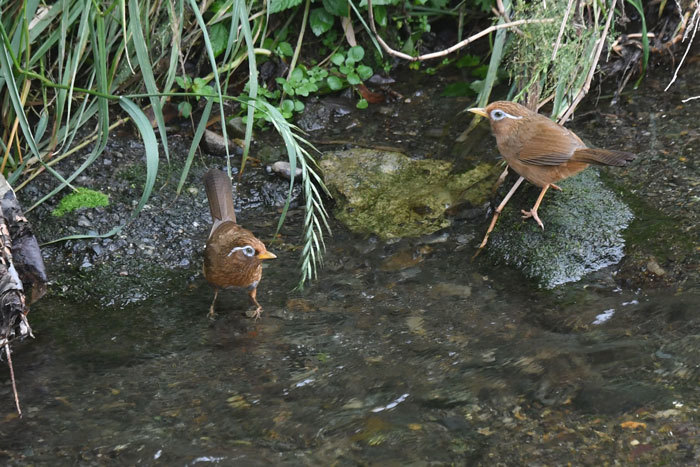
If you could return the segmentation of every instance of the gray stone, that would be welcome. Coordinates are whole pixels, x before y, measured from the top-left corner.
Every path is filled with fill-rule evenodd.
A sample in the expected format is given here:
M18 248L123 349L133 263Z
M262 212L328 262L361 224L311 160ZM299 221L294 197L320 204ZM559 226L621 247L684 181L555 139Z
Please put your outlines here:
M560 284L578 280L586 274L620 262L624 254L624 240L621 233L633 219L632 211L609 189L603 184L595 170L589 169L560 183L563 192L549 191L537 213L544 224L544 231L531 219L522 220L520 210L531 208L535 200L535 190L527 190L528 196L519 196L511 199L502 214L486 247L490 257L515 267L542 287L551 288Z

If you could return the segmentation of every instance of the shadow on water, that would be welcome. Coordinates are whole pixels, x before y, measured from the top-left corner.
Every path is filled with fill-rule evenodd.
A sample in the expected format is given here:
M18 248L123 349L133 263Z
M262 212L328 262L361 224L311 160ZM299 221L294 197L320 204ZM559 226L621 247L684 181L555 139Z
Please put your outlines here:
M322 277L301 294L290 292L297 280L296 257L286 251L265 269L258 297L266 311L257 323L241 316L248 304L244 293L230 291L220 296L216 321L206 319L212 291L200 276L187 288L123 309L89 307L55 298L38 303L31 312L37 339L17 347L14 363L25 418L13 417L9 381L0 385L6 405L0 459L12 465L103 464L220 465L413 463L438 462L483 465L537 463L561 464L572 460L599 465L612 459L633 463L646 456L676 464L697 463L698 354L700 327L700 295L668 288L619 288L612 267L587 276L580 282L541 291L509 268L468 261L482 227L457 223L437 236L386 243L354 235L335 224Z

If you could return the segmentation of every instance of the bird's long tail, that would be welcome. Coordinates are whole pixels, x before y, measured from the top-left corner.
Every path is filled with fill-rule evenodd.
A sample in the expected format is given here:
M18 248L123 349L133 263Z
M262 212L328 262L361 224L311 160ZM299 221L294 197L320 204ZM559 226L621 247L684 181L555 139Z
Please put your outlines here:
M632 153L621 151L603 149L583 148L575 151L571 160L591 164L623 167L636 158L636 155Z
M228 176L220 170L216 169L209 169L204 176L204 184L209 204L213 222L212 233L222 222L229 221L236 222L236 218L234 208L231 182Z

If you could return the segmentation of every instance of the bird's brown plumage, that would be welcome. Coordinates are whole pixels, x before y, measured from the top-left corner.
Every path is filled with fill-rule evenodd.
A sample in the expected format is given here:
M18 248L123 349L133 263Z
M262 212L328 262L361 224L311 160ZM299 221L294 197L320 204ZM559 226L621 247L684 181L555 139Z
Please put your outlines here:
M210 309L209 315L214 316L214 306L219 290L232 287L242 287L247 289L251 301L256 307L254 315L257 319L263 310L256 298L257 287L262 275L262 260L273 259L275 255L267 251L265 245L248 230L237 224L234 209L230 178L220 170L210 169L204 176L205 189L209 201L213 224L205 247L203 271L205 278L216 290Z
M559 189L554 183L583 171L590 164L614 166L624 166L636 158L634 154L622 151L588 148L576 134L546 117L516 103L508 101L496 101L483 108L468 109L472 112L488 118L500 152L509 166L521 176L496 210L490 226L480 246L479 251L484 247L501 211L524 178L542 188L541 192L533 208L528 211L522 210L523 217L533 217L542 228L545 228L538 216L537 210L549 186Z
M627 152L588 148L576 134L546 117L530 110L519 104L507 101L497 101L488 105L484 110L490 122L500 152L510 167L530 182L542 188L584 170L589 164L623 166L635 158L635 155ZM506 115L496 121L492 112L501 110Z

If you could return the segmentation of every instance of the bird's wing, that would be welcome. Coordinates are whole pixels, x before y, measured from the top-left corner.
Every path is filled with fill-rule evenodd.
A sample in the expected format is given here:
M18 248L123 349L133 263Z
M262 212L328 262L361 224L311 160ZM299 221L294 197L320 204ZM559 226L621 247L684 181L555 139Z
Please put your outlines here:
M532 165L543 166L554 166L562 164L570 160L575 150L586 146L576 135L565 128L548 119L544 119L527 126L521 136L522 145L518 155L521 162Z

